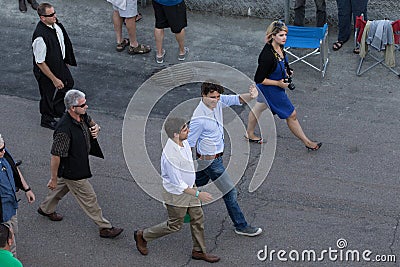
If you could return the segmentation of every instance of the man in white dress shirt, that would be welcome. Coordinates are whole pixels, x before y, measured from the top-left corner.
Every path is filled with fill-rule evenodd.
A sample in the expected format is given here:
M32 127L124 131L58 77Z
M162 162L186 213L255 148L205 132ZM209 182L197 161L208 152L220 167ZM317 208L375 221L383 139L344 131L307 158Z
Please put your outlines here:
M190 214L190 226L193 243L192 258L198 260L203 260L209 262L216 262L221 259L213 254L206 253L206 248L204 236L204 217L201 202L208 202L212 200L212 196L206 192L200 192L195 185L195 171L190 147L187 140L189 129L184 119L178 118L168 118L165 123L164 127L166 132L169 137L163 151L161 158L161 174L163 182L163 196L168 212L168 220L162 223L143 230L139 230L135 231L134 236L137 248L142 255L148 255L147 242L178 231L182 228L186 213Z

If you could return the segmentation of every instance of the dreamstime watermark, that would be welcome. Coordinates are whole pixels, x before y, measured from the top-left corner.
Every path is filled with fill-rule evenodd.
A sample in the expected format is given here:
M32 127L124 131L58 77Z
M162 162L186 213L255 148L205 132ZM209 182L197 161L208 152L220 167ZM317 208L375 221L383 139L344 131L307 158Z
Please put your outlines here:
M223 86L236 94L245 93L253 82L249 77L236 69L220 63L198 61L184 63L171 66L153 75L140 86L133 96L127 108L124 118L122 133L122 141L124 156L129 170L136 183L150 196L162 202L162 183L160 175L155 166L159 165L154 161L154 151L161 151L167 139L161 126L149 134L149 130L156 120L163 125L166 118L150 116L155 106L163 102L170 92L176 88L188 84L199 83L211 80L216 80ZM266 179L274 159L276 146L276 131L274 118L269 109L264 112L259 121L260 133L268 141L261 145L259 156L250 160L250 145L243 136L247 127L242 119L231 109L224 109L224 129L230 141L230 159L228 163L227 170L236 186L249 166L256 166L249 184L249 192L255 191ZM181 117L185 119L190 120L192 114L201 99L197 97L182 102L169 110L167 116ZM223 196L212 182L203 187L208 192L212 193L214 202ZM249 103L250 108L254 105L255 100ZM178 100L180 95L174 95ZM197 96L200 95L200 86L198 92ZM148 151L149 146L153 152ZM168 109L164 104L163 108Z
M346 239L341 238L336 241L336 247L325 249L317 251L312 249L300 250L292 250L288 251L282 249L278 250L272 249L270 250L267 245L261 250L257 251L257 258L261 261L273 261L290 262L288 261L297 262L320 262L324 261L341 262L396 262L396 255L391 254L383 255L374 254L371 250L365 249L367 250L348 249L348 244Z

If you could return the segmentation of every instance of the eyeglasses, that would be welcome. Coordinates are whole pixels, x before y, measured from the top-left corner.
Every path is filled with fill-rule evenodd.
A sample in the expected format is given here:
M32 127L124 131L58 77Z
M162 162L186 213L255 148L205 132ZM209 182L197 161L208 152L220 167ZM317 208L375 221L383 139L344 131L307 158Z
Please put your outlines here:
M87 105L86 102L80 105L75 105L72 107L78 107L83 108Z
M41 16L46 17L53 17L56 13L57 12L52 12L54 13L48 14L41 15Z
M4 145L1 149L0 147L0 153L4 151L5 151L5 143Z

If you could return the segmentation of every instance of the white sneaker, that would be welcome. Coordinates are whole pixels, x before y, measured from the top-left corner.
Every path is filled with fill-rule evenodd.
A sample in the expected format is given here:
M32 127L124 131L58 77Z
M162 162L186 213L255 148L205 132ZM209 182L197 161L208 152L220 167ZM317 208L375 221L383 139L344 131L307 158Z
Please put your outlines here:
M179 54L178 56L178 60L180 61L184 61L185 60L188 53L189 53L189 49L188 47L184 47L184 49L185 53L182 55Z
M253 237L258 235L262 233L262 229L258 227L253 227L249 225L245 229L241 230L235 229L235 233L241 235Z
M156 61L158 64L162 64L164 61L164 59L166 52L163 48L161 57L158 57L156 52Z

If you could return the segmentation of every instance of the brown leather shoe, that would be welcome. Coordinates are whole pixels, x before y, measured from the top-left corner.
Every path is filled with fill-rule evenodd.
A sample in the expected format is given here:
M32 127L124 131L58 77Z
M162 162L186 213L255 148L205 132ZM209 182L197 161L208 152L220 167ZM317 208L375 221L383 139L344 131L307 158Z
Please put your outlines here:
M38 210L37 210L40 215L47 217L52 221L60 221L64 218L63 217L62 215L55 212L48 214L44 213L40 207L39 206Z
M211 254L200 252L193 250L192 253L192 259L199 260L203 260L210 263L218 262L220 259L219 257Z
M114 238L121 234L123 230L122 228L117 228L114 227L110 228L104 228L100 229L100 237L105 238Z
M138 231L134 231L134 239L136 242L136 246L139 252L143 255L147 255L148 253L147 245L147 241L144 240L143 235L143 231L141 230L136 230Z

